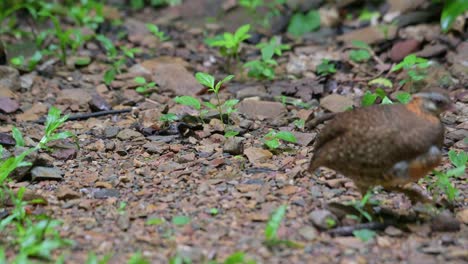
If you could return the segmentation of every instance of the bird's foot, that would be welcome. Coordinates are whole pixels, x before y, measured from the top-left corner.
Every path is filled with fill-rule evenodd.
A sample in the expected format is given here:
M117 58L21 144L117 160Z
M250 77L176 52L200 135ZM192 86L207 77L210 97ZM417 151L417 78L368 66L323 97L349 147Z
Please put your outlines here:
M414 205L419 202L423 204L434 204L434 202L432 198L426 193L421 188L421 187L415 184L408 184L404 186L399 186L387 187L387 189L403 193L404 194L410 199L413 205Z

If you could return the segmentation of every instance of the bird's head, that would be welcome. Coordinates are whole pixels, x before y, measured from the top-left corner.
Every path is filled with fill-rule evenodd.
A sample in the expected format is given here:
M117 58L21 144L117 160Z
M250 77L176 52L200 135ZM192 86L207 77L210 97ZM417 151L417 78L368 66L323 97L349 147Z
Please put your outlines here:
M421 92L413 95L413 100L418 101L422 110L437 116L443 112L452 109L453 105L447 93L436 91L424 91L426 92Z

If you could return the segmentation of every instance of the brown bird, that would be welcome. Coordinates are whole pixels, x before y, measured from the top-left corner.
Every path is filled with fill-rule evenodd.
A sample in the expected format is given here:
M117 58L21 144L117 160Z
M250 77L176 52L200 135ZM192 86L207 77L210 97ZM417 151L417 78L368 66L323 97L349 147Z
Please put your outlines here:
M337 114L321 131L315 145L315 153L310 163L309 172L313 172L320 166L328 167L352 179L363 196L372 187L380 185L387 190L405 193L413 202L429 200L421 193L403 186L408 183L415 182L436 167L441 160L444 135L444 127L438 116L452 105L449 97L445 93L432 91L414 94L411 101L406 105L402 104L375 105Z

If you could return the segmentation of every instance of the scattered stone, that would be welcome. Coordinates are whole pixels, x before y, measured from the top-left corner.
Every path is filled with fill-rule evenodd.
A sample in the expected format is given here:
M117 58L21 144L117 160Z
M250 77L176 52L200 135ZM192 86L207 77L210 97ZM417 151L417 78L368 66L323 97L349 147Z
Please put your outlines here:
M468 138L468 130L462 129L458 129L456 130L455 130L446 134L447 139L448 138L456 141L466 139L464 138Z
M201 84L199 84L195 78L193 73L187 71L186 66L189 64L180 58L166 57L159 57L155 59L144 61L141 65L145 68L150 71L153 78L158 84L162 91L170 91L178 95L196 95L202 92L204 88Z
M117 138L123 141L132 140L136 140L143 137L143 136L141 133L131 129L127 128L121 131L117 134Z
M420 42L416 40L412 39L410 39L406 40L400 41L394 44L390 52L390 58L395 62L399 62L405 58L408 55L418 50L420 46Z
M120 132L120 128L116 126L106 126L106 128L104 130L104 136L107 138L114 138Z
M341 95L335 94L331 94L321 99L320 104L320 106L329 111L334 113L347 111L346 110L354 105L353 100L347 97Z
M58 96L56 103L59 104L67 105L71 105L75 104L81 107L86 106L91 102L92 98L90 94L87 89L81 88L70 88L72 89L67 89L61 90Z
M436 216L431 220L431 230L434 232L455 232L460 230L460 222L448 211L443 211L443 212Z
M31 169L31 175L32 181L51 180L62 180L63 178L63 172L59 169L54 167L50 167L36 166Z
M306 226L299 229L299 231L300 235L305 238L305 239L310 241L316 239L318 235L318 231L313 227L309 226Z
M224 143L223 147L223 151L232 155L239 155L243 153L244 151L244 147L243 142L244 138L242 137L228 137Z
M28 109L21 114L17 114L16 117L17 121L21 122L28 121L34 121L38 119L46 114L48 110L48 108L45 104L38 102L40 103L35 103L32 107Z
M246 99L239 103L237 108L240 113L246 116L251 119L256 119L260 120L267 119L276 119L284 116L287 111L285 107L282 103L278 102L262 101L251 99Z
M464 208L466 209L462 209L461 211L457 212L456 217L459 220L463 223L467 225L468 225L468 208Z
M128 214L120 214L118 217L117 221L117 225L121 230L126 231L130 226L130 218Z
M302 146L307 146L312 142L313 142L317 135L317 133L304 133L300 132L292 131L297 140L297 144L301 145Z
M6 97L0 97L0 111L2 111L5 113L12 113L18 110L20 106L18 102L16 100Z
M0 65L0 87L2 87L8 90L13 91L19 91L21 87L20 82L20 76L18 70L12 67Z
M416 56L425 58L429 58L438 56L446 53L448 48L447 47L446 45L440 44L436 44L434 45L427 45L420 51L415 53Z
M248 159L251 163L256 164L263 163L270 159L273 155L270 151L260 148L251 147L245 150L244 151L245 156L246 155Z
M146 110L140 112L138 116L139 117L139 121L143 126L144 127L149 127L159 122L160 118L163 114L161 110L162 109L155 108L154 109L150 109Z
M322 229L327 229L331 228L335 225L337 224L337 220L336 216L329 211L328 210L320 209L321 210L316 210L312 211L309 215L309 219L311 220L314 225Z
M94 198L99 199L104 199L112 197L119 197L120 195L119 190L115 189L96 189L93 194Z
M76 157L77 152L75 148L58 148L54 150L54 152L50 155L53 157L59 160L68 160L72 159Z
M14 146L16 144L14 139L10 134L6 133L0 132L0 143L1 145Z
M92 95L92 99L89 103L91 110L96 111L102 111L111 110L111 107L103 97L96 93Z
M402 235L403 233L403 231L393 226L389 226L385 229L384 233L388 235L394 237L398 237Z
M56 195L59 200L71 200L80 198L80 193L79 193L75 191L66 186L61 186L57 191L57 195Z
M337 37L337 40L345 42L350 44L353 41L362 41L370 45L378 43L389 39L393 39L396 35L397 31L397 26L390 25L384 29L379 26L371 26L356 30L350 32Z

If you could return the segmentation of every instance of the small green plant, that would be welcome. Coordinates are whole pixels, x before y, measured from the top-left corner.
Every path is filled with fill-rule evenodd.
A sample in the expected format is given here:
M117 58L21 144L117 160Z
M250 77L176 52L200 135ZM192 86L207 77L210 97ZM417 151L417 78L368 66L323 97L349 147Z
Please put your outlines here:
M222 35L219 35L213 38L205 40L207 44L212 47L219 47L221 55L228 58L228 70L231 66L231 60L239 61L239 56L241 45L241 43L250 38L252 36L248 33L250 29L250 24L246 24L238 28L235 33L226 32Z
M147 94L153 92L156 85L156 83L154 82L147 82L145 78L143 77L135 77L134 80L139 86L136 88L136 92L140 93L141 94Z
M367 229L358 229L360 230L355 230L352 232L354 236L360 239L361 241L366 242L367 242L375 237L376 233L377 232Z
M295 13L291 19L288 26L287 32L294 36L299 37L303 36L306 33L312 32L320 28L320 15L318 11L316 10L312 10L305 14L305 15L301 13Z
M264 5L264 4L263 0L239 0L239 5L249 10L250 12L255 13L258 7L260 7Z
M261 49L261 59L252 61L245 63L243 67L249 69L248 75L255 78L260 79L273 79L275 76L275 67L279 64L273 58L274 55L281 56L283 51L291 49L289 45L281 44L280 38L274 36L269 42L263 43L258 44L257 47Z
M172 223L177 226L182 226L187 224L191 222L191 218L187 216L180 215L178 216L174 216L172 219Z
M162 42L166 41L170 39L165 33L165 32L159 30L158 26L157 26L153 24L146 24L148 30L158 39Z
M446 196L448 201L453 202L457 198L459 194L459 190L452 184L451 177L460 177L465 174L467 163L468 165L468 155L465 151L461 151L457 153L455 150L450 150L448 154L451 162L455 167L445 172L434 171L435 176L436 174L436 179L435 183L431 183L428 185L428 189L433 191L434 198L439 196L440 193L444 193ZM429 180L427 177L426 179L428 182Z
M336 71L335 64L331 62L327 59L323 59L321 63L321 64L318 65L316 69L317 74L324 76L329 75L336 73Z
M363 9L365 10L362 10L358 18L358 20L365 22L375 20L373 19L377 19L381 16L380 12L376 11L370 11L367 9Z
M178 120L179 120L179 118L176 114L172 113L169 113L161 115L160 119L159 120L167 124L167 123L174 122Z
M127 203L125 202L121 202L120 201L119 206L117 210L119 214L125 214L126 212Z
M146 225L161 225L165 223L165 222L164 218L151 218L147 220Z
M289 247L296 248L300 248L303 246L291 240L285 240L279 239L278 235L278 231L282 221L286 213L287 209L287 205L282 205L274 211L271 215L268 221L264 231L265 237L264 244L271 247L278 245L285 245Z
M441 27L443 32L446 33L448 32L456 18L464 13L468 10L468 2L465 0L447 0L449 1L444 1L445 3L442 12L440 22Z
M110 254L106 255L101 258L98 258L94 252L89 252L86 260L85 264L107 264L111 258L112 257Z
M142 256L141 252L137 252L133 254L132 254L130 258L127 263L128 264L150 264L151 262Z
M357 63L365 62L369 60L372 56L371 57L371 52L372 50L370 46L364 42L360 41L352 41L352 45L353 49L351 50L349 54L349 58L353 61Z
M191 107L196 110L198 111L199 115L200 122L204 123L204 115L208 112L206 109L202 109L202 105L200 101L196 98L191 96L178 96L173 99L176 103Z
M363 216L367 221L371 222L372 221L372 217L366 210L366 206L369 204L373 205L378 204L378 201L370 200L372 193L370 189L362 198L360 201L352 201L345 203L345 205L350 206L352 206L359 214L358 216L354 215L347 215L346 217L357 220L360 222L363 220Z
M304 129L305 125L305 120L303 119L298 119L294 120L293 124L299 129Z
M286 141L287 142L296 143L297 141L296 137L291 132L287 131L280 131L278 132L270 129L269 133L266 134L263 139L264 144L270 149L274 150L279 148L281 146L281 142L280 140Z
M257 44L256 47L261 49L262 56L269 57L273 57L273 55L282 56L283 51L286 51L291 49L290 45L284 44L281 43L281 39L278 37L274 37L270 39L270 41Z
M220 119L224 125L224 123L229 124L230 115L236 111L235 105L240 101L236 99L232 99L225 101L222 105L219 97L219 93L220 89L223 84L228 82L235 77L231 75L226 76L223 80L219 81L215 84L215 80L213 76L209 74L201 72L197 72L195 76L198 82L204 86L208 88L209 91L215 94L216 99L217 103L216 105L209 102L205 102L204 105L211 109L218 111ZM223 120L223 113L227 114L227 120Z
M364 107L370 106L375 104L378 98L382 99L381 100L381 104L393 104L393 101L386 95L385 91L381 88L377 88L373 94L371 91L366 91L361 100L361 105ZM409 103L411 100L411 94L406 92L398 92L395 96L398 102L405 104Z
M407 83L413 84L422 80L426 77L427 73L426 69L433 64L426 59L418 57L414 54L410 54L403 59L403 61L392 67L391 72L393 72L401 70L405 70L407 77L399 83L403 85Z

